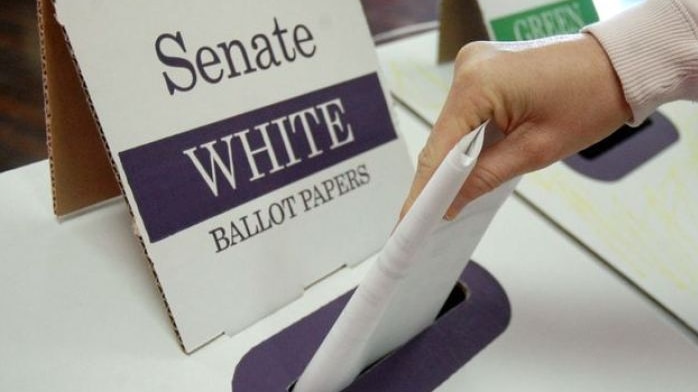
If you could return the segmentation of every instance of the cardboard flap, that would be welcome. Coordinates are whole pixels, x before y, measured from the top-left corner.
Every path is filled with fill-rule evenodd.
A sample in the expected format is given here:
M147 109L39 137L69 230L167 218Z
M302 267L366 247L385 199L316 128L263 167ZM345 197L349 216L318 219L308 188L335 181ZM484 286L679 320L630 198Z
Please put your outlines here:
M62 216L120 194L120 190L95 122L80 78L76 70L68 45L65 40L62 28L56 21L54 6L51 0L39 0L38 7L40 40L41 44L48 154L51 165L51 171L54 209L55 215Z
M440 5L440 36L438 48L438 62L441 63L451 61L455 58L460 48L468 42L480 40L489 40L489 35L487 29L483 21L482 13L477 0L443 0Z

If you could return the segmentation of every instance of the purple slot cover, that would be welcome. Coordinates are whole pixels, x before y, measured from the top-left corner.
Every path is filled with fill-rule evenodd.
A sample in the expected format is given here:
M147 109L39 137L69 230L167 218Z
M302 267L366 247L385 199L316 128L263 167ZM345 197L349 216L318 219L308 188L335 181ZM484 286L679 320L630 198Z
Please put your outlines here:
M432 391L462 367L472 358L504 332L509 323L511 315L510 303L504 290L492 275L477 263L470 261L459 279L459 283L467 288L466 298L438 317L432 325L404 345L382 359L361 374L344 392L421 392ZM351 296L351 291L329 303L250 350L236 367L232 382L232 392L287 392L310 360Z

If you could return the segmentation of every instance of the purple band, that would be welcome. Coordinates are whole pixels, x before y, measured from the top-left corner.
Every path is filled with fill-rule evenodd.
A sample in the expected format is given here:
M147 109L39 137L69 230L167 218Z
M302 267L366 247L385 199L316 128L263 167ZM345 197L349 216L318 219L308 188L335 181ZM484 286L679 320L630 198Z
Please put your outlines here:
M370 74L246 113L238 115L119 153L122 165L151 242L156 242L198 223L341 162L389 142L397 138L377 75ZM216 153L219 159L217 163L211 159ZM231 169L227 174L220 168Z

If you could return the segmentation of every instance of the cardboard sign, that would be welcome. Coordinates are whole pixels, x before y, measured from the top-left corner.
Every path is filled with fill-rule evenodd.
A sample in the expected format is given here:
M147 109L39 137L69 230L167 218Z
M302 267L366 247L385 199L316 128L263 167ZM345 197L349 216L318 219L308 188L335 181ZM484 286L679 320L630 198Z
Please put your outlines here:
M556 35L577 33L585 26L599 20L597 13L592 0L539 1L530 1L517 4L518 9L512 7L510 2L500 1L485 2L485 11L489 21L488 27L490 28L491 36L498 41L517 41L537 39Z
M438 61L443 62L453 60L459 49L470 41L494 39L500 41L516 41L537 39L562 34L578 33L584 26L600 20L592 0L565 0L561 1L541 0L531 0L516 2L505 0L491 0L479 2L475 0L443 0L441 4L441 23Z
M250 2L213 0L195 3L179 1L124 2L61 0L55 2L57 20L63 25L118 178L134 217L136 228L153 267L185 351L190 352L224 332L236 333L299 296L305 287L341 267L358 263L379 249L393 225L413 172L406 151L392 123L388 96L379 79L377 59L360 4L350 0L329 3L319 0Z

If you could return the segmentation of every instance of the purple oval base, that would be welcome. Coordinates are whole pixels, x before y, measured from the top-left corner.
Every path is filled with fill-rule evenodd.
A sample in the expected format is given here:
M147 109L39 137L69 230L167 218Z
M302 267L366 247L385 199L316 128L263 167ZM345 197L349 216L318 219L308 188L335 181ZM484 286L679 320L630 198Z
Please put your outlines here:
M437 319L431 326L401 347L388 355L357 378L353 384L346 388L344 392L421 392L432 391L462 367L479 352L496 339L508 326L511 314L510 306L506 293L493 276L482 267L471 261L458 280L468 288L467 300L461 302ZM247 353L236 367L232 382L233 392L285 392L301 374L348 300L352 292L348 292L253 348Z
M590 148L568 158L563 161L566 165L575 171L587 177L606 182L612 182L620 180L642 165L679 140L679 134L676 128L667 117L659 112L655 112L647 119L648 123L634 130L630 130L629 136L621 140L615 140L619 134L613 134ZM629 128L625 127L617 132L628 132Z

